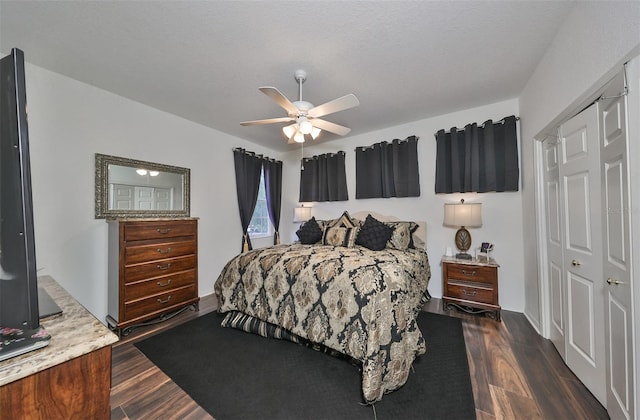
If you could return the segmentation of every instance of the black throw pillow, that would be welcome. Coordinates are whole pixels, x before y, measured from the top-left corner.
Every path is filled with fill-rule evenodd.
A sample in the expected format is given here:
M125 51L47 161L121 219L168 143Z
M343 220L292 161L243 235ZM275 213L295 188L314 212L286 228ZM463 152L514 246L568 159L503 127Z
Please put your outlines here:
M313 216L311 219L304 223L296 233L302 244L313 244L319 242L323 236L323 232Z
M368 215L356 239L356 244L360 245L375 251L384 249L393 232L394 228L391 227L379 221L370 215Z

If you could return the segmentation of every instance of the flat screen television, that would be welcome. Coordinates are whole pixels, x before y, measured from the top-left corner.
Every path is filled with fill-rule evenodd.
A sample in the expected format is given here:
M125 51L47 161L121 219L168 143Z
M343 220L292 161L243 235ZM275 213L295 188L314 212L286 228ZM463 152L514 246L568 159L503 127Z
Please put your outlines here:
M39 316L33 211L27 118L24 61L24 53L18 49L12 49L11 54L0 59L0 361L48 344L49 336L40 325Z

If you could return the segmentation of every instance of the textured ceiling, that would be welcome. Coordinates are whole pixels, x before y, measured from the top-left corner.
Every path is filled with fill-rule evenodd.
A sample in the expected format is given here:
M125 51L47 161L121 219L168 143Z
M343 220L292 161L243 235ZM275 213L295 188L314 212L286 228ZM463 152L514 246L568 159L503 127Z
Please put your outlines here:
M362 104L358 107L327 116L327 120L350 127L352 135L517 97L574 4L566 1L234 1L0 1L0 51L8 53L13 46L22 49L28 62L195 122L277 150L285 150L296 146L288 145L280 129L282 125L242 127L240 121L286 116L286 112L258 90L258 86L275 86L293 101L299 93L293 75L299 67L309 74L303 89L303 98L317 105L348 93L354 93ZM324 132L317 141L330 141L337 137Z

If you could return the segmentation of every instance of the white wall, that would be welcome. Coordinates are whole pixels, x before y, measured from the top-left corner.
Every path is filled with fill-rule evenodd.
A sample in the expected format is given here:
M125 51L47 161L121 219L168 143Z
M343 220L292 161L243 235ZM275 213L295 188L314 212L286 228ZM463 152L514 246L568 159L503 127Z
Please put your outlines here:
M50 274L82 304L104 323L107 307L107 225L104 220L94 220L94 153L100 153L191 168L191 215L199 218L199 292L201 296L212 293L214 281L227 260L239 252L241 244L240 223L238 214L232 148L241 147L275 158L282 158L277 153L248 142L140 104L27 63L26 68L26 83L28 104L37 263L41 274ZM263 246L269 241L255 241Z
M534 158L533 139L542 133L550 133L557 124L589 97L621 68L622 63L638 53L640 44L640 2L578 2L554 39L520 97L521 132L522 136L523 218L523 232L525 254L533 257L525 259L525 290L526 296L525 313L537 329L541 327L541 307L543 303L539 295L540 286L536 255L536 233L534 177Z
M305 157L342 150L346 152L346 171L349 200L345 202L323 203L313 203L312 215L320 219L336 218L345 210L351 212L370 210L387 215L393 215L404 220L419 220L427 222L427 248L430 260L432 276L429 290L434 297L442 297L442 284L440 260L447 246L455 248L454 237L456 230L442 225L443 215L443 204L447 202L458 202L461 197L468 202L483 202L483 227L470 230L473 241L472 248L478 247L482 241L495 243L494 257L501 266L499 272L499 295L500 303L504 309L523 312L524 306L522 215L521 192L470 194L435 194L435 167L436 145L434 134L440 129L449 130L452 126L461 127L470 122L482 123L488 119L498 120L509 115L519 115L518 103L515 99L392 127L362 135L341 139L304 148ZM418 145L421 196L413 198L367 199L355 200L355 148L397 138L402 139L414 134L420 138ZM294 179L283 192L283 209L298 205L300 148L286 155L284 177ZM282 214L289 217L290 233L283 232L283 238L295 239L295 230L298 226L291 223L291 215Z

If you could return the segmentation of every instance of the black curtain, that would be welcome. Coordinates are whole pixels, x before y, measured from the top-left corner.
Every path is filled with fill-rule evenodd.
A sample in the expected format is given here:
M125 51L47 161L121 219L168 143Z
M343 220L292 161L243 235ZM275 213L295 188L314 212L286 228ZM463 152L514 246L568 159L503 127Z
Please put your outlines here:
M413 197L420 196L420 191L417 148L418 137L411 136L403 140L395 139L391 143L385 142L378 143L368 147L362 147L356 148L356 199L368 198Z
M320 155L302 159L301 172L299 202L344 201L348 200L345 165L345 153L342 151L336 153Z
M437 148L435 193L475 192L491 192L518 191L519 183L519 176L516 117L510 116L495 124L490 119L480 126L475 123L469 124L462 131L452 128L449 133L441 130L436 133Z
M266 195L267 206L270 219L275 231L274 234L274 245L275 245L280 243L279 232L279 228L281 209L282 181L282 161L278 161L269 159L264 159L263 164Z
M248 152L243 149L233 149L238 203L243 235L242 242L241 252L245 252L252 249L250 238L247 231L255 209L260 183L262 164L262 158L251 152Z

